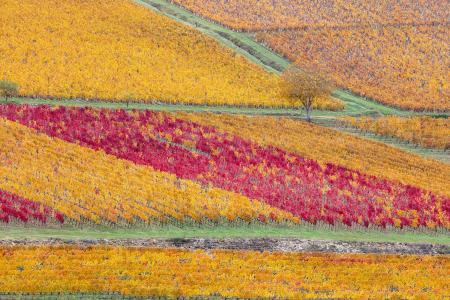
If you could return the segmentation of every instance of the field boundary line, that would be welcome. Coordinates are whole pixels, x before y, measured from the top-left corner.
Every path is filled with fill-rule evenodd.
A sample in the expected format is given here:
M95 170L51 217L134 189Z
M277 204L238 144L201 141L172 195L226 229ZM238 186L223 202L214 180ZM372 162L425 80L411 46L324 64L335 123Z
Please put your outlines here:
M300 225L292 226L288 225L252 224L243 224L239 223L233 224L206 224L202 225L198 224L157 224L149 225L143 224L130 227L124 227L120 226L112 228L104 225L92 226L65 225L61 226L39 227L22 226L18 224L14 225L0 226L1 235L0 240L6 241L17 240L46 240L52 238L67 240L86 240L109 239L113 240L140 239L164 239L187 238L221 239L228 238L245 238L249 239L266 238L289 238L293 239L359 242L424 244L434 244L450 246L450 237L448 229L440 228L435 231L422 228L417 229L407 228L402 229L394 228L381 229L377 228L348 227L342 224L336 224L334 228L326 225L315 225L304 222Z

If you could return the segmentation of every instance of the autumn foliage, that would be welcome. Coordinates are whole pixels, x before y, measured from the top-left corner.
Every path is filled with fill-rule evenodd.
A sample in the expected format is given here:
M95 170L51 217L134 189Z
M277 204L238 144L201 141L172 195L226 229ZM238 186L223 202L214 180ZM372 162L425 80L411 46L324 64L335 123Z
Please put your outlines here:
M289 221L293 224L299 220L291 214L269 206L241 195L213 187L205 186L193 181L180 179L170 173L156 171L149 166L140 166L128 161L119 159L102 151L96 151L57 139L50 138L22 125L0 118L0 173L2 177L0 188L4 190L61 212L67 218L75 222L85 222L93 224L103 223L109 226L127 224L160 222L181 224L187 221L201 222L206 221L214 222L225 221L232 222L238 219L248 222L280 222Z
M322 165L329 163L342 166L353 170L357 170L365 174L400 182L434 192L443 195L450 196L450 166L433 160L429 160L378 142L371 141L320 126L288 118L260 116L245 116L221 114L187 113L178 112L172 116L206 126L213 126L217 131L238 136L259 145L268 147L274 146L287 152L296 154L303 157L317 161Z
M315 161L273 146L262 146L237 136L217 131L214 127L204 126L173 117L167 114L148 111L115 111L88 109L56 108L7 105L1 107L0 115L35 129L52 137L128 160L138 165L148 166L160 172L169 172L183 179L229 191L230 195L243 195L242 199L254 199L288 213L281 219L290 219L289 214L312 223L320 221L332 224L343 223L349 226L353 224L404 227L450 227L450 199L416 187L372 176L331 163L321 164ZM279 214L275 209L273 217L269 212L262 214L262 221L276 221ZM200 217L193 212L185 211L195 221ZM252 214L262 211L262 206L253 210ZM223 218L228 214L219 210ZM105 194L109 189L99 188ZM239 212L241 219L246 214ZM85 149L86 153L96 154ZM194 195L188 195L194 201ZM259 218L257 213L253 218Z
M173 2L183 6L196 13L232 28L240 30L253 31L312 28L329 27L354 26L377 24L409 24L412 20L416 24L429 24L435 22L441 23L448 22L450 8L448 2L441 0L415 1L406 0L392 1L366 0L336 0L332 1L280 0L170 0Z
M145 297L167 297L171 298L207 296L230 298L261 299L281 298L286 299L301 299L322 297L345 299L363 299L370 295L375 299L393 298L407 298L412 295L426 299L435 298L445 298L448 291L448 272L450 265L449 256L432 256L365 254L322 254L300 253L276 253L247 251L203 250L193 251L170 249L157 249L110 247L41 247L1 247L0 252L0 293L24 293L39 294L64 292L69 293L86 292Z
M286 95L292 102L294 106L301 107L305 110L307 119L310 123L312 110L316 103L323 99L331 98L331 94L335 89L330 80L326 78L325 74L321 74L319 70L312 69L308 70L308 68L291 65L282 74L283 85L283 90Z
M258 33L256 38L285 55L293 61L325 70L338 86L350 89L364 96L374 99L387 105L414 110L450 110L450 87L447 79L449 62L447 38L450 34L449 26L412 26L410 27L392 27L345 29L326 28L317 30L306 30L279 32Z
M450 120L446 118L418 117L405 118L393 116L387 116L389 117L373 118L366 117L362 118L356 118L348 117L341 119L345 124L370 132L381 135L394 137L414 144L429 148L434 148L446 150L450 150Z
M448 82L449 48L448 44L450 9L449 2L440 0L422 1L388 1L368 0L339 1L241 0L220 1L216 0L172 0L201 15L214 20L234 29L249 31L256 34L256 39L295 62L311 67L320 67L330 75L337 85L390 106L413 110L450 110L450 87Z
M0 221L4 223L15 222L44 224L51 219L61 223L64 223L64 216L60 213L54 211L49 207L20 197L0 189Z
M6 0L0 2L0 66L0 77L17 82L21 86L20 95L35 97L97 99L113 101L184 103L194 104L281 107L290 105L280 94L280 78L271 74L198 31L154 12L131 1L118 1L96 0L78 1L34 0L30 1ZM318 107L329 109L342 109L342 104L328 100Z

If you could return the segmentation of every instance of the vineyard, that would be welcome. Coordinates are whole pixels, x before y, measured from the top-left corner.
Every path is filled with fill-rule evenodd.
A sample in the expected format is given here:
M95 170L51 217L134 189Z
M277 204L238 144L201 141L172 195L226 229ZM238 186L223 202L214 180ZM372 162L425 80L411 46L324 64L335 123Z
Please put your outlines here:
M441 0L431 0L426 2L402 0L393 2L385 0L381 1L373 0L364 1L354 0L350 1L338 0L331 3L326 1L318 1L260 0L256 1L236 0L223 1L215 0L171 0L174 2L217 22L238 30L255 31L312 28L329 27L368 26L374 24L402 24L409 23L413 20L419 24L429 24L435 22L443 23L448 21L449 4Z
M361 129L366 131L375 133L379 135L396 137L413 144L420 145L429 148L435 148L449 150L450 148L450 124L449 119L438 119L425 117L402 118L393 116L375 119L371 118L343 118L342 121L347 125Z
M372 142L318 126L286 118L261 117L257 116L253 117L229 115L195 114L177 113L176 117L207 126L212 126L228 134L237 135L261 145L268 146L274 146L284 150L318 162L323 165L331 162L337 165L376 177L386 178L392 181L399 181L405 184L420 187L444 195L450 195L450 191L448 187L448 176L450 169L448 165L430 160L421 159L415 156L385 145Z
M78 221L81 215L98 223L102 218L115 223L121 218L131 222L135 217L147 222L151 218L164 218L166 214L180 221L187 217L197 220L225 218L231 221L238 217L245 220L258 219L262 221L296 220L289 214L312 223L318 222L369 225L405 227L403 226L450 227L449 198L419 188L372 176L328 162L323 164L273 146L262 146L235 135L218 132L216 128L178 119L162 113L116 111L38 107L3 106L0 115L32 128L26 130L16 123L3 122L2 154L7 164L3 167L7 180L0 187L8 188L21 196L42 201L49 191L57 190L69 195L73 204L62 208L61 203L54 203L54 208L71 214L71 218ZM76 153L77 161L68 162L53 152L60 147L66 149L55 153ZM250 198L287 212L284 216L261 205L255 207ZM153 182L147 189L127 192L126 186L143 185L138 182ZM34 187L41 181L38 195L25 186L34 174ZM127 201L127 208L118 199L132 199L131 193L141 201ZM32 129L58 139L52 140L35 133ZM202 186L207 188L202 199L194 194L202 192ZM79 182L65 184L68 178L77 178ZM97 183L96 177L104 178L108 174L108 180ZM139 166L149 166L150 169L136 170ZM123 159L136 165L126 166ZM232 211L242 212L242 215L232 215ZM65 203L69 200L55 195ZM62 174L65 181L59 183ZM36 154L32 145L37 145ZM95 150L103 155L96 155Z
M194 297L200 294L210 295L219 294L224 297L261 298L281 297L293 299L315 297L363 298L369 293L375 297L406 297L413 294L418 297L433 294L437 298L446 294L446 277L450 263L448 257L419 256L320 254L311 255L299 254L284 254L217 250L209 252L201 251L132 249L103 247L78 248L72 247L53 247L17 247L0 249L0 265L3 270L0 274L0 291L13 292L18 288L25 293L80 292L118 292L123 295L144 296ZM386 290L386 285L391 285L390 289ZM126 265L126 271L122 268Z
M4 12L0 17L0 54L0 79L6 78L19 83L21 96L61 98L74 98L129 102L153 102L278 107L289 106L288 100L282 97L279 90L280 80L225 48L207 36L133 3L126 1L88 1L82 2L45 0L45 5L40 1L29 1L25 3L14 0L7 0L0 3L0 10ZM343 105L328 99L319 103L318 107L326 109L340 109ZM20 44L18 37L33 42Z
M448 66L449 4L443 1L399 1L187 0L60 0L3 0L0 9L0 299L416 299L445 299L450 293L447 282L450 265L450 145Z
M447 75L449 26L448 3L441 1L427 1L426 4L415 1L399 1L394 4L389 1L336 1L332 6L323 1L316 2L300 1L228 1L226 5L220 1L175 0L175 2L199 14L235 29L247 31L259 41L285 56L290 60L304 66L317 68L330 74L337 85L390 106L419 111L448 111L450 106Z
M447 64L449 63L448 55L449 49L448 38L450 31L448 26L438 26L432 27L424 26L392 27L345 29L340 30L328 29L266 33L257 33L257 38L288 57L292 61L322 69L329 73L338 85L352 90L367 97L377 100L384 104L411 110L448 110L450 107Z
M172 218L182 221L187 217L198 220L205 218L216 220L221 217L231 221L239 217L243 219L262 218L266 219L290 216L290 214L281 212L278 217L276 210L253 201L243 196L215 188L202 188L201 184L178 179L175 175L154 171L150 168L143 168L105 154L45 137L14 123L2 121L1 157L2 161L1 171L4 178L0 184L1 188L33 201L41 203L56 209L75 221L85 220L98 223L104 220L110 222L119 222L119 219L132 224L136 218L145 221ZM128 186L135 186L141 188L130 190Z

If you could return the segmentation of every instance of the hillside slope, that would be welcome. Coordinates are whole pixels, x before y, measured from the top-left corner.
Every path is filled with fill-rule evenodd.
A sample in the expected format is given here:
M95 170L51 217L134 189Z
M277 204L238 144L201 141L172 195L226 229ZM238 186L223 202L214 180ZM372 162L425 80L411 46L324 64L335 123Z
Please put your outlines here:
M449 88L447 81L448 50L449 22L449 4L440 0L422 2L414 1L362 1L358 0L325 2L295 1L278 0L274 1L252 1L232 0L225 3L220 1L176 0L174 2L202 16L238 30L245 30L248 36L253 36L261 43L266 45L300 65L319 68L330 74L337 85L390 106L419 111L450 111Z
M17 82L20 86L20 95L66 98L100 99L112 101L130 101L234 105L241 106L287 106L287 100L280 95L279 79L196 30L167 18L131 1L75 1L35 0L29 1L8 0L0 2L0 54L0 78ZM337 107L331 103L328 107Z

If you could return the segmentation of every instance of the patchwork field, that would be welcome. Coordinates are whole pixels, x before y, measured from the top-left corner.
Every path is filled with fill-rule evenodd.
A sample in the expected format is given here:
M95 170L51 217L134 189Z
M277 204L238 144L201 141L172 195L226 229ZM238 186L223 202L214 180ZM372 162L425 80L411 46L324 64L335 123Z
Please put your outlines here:
M283 215L293 219L290 214L281 212L277 216L277 210L252 201L245 197L208 186L204 187L199 183L178 179L175 175L156 171L151 168L143 168L123 160L73 144L51 139L14 123L1 120L2 147L1 152L3 178L0 187L4 190L15 193L19 196L50 206L74 221L86 220L97 223L104 221L133 223L137 219L143 222L168 218L183 221L186 217L199 221L203 218L214 220L222 218L232 221L238 217L249 220L258 218L265 219L283 220ZM19 219L27 220L27 215L22 218L20 214L29 210L25 205L15 211L15 201L22 202L26 200L3 193L6 202L12 202L9 209L2 207L5 221L19 213ZM166 160L174 159L168 148ZM133 185L137 189L128 189Z
M331 163L369 175L388 179L394 181L399 181L407 185L417 186L444 195L450 195L448 184L450 169L448 165L436 161L424 159L385 145L381 143L373 142L308 123L285 118L281 118L257 116L252 117L246 116L229 115L195 114L177 113L176 117L212 127L229 134L237 135L261 145L268 147L277 147L284 150L318 162L322 165Z
M79 109L3 105L0 114L11 121L2 120L2 154L4 181L0 187L19 196L47 205L78 221L83 217L95 222L105 219L110 222L118 222L119 218L132 223L135 217L145 222L153 218L164 219L167 215L181 222L186 218L199 221L203 218L217 221L220 217L232 221L237 218L249 221L258 218L261 222L286 220L297 222L300 218L312 223L320 221L332 224L337 223L402 227L406 226L449 227L448 194L448 165L427 170L428 182L445 189L432 191L386 179L387 168L399 168L393 163L383 168L385 176L377 177L365 174L364 170L354 170L333 164L332 160L320 163L313 159L303 157L295 152L289 152L272 144L260 145L236 134L230 134L212 127L177 118L168 114L138 111ZM194 118L221 124L226 118L200 114ZM434 163L411 156L417 169ZM285 212L273 210L249 199L255 199ZM233 123L244 133L242 118ZM400 174L400 178L407 182L411 174ZM425 173L412 177L417 183ZM296 129L297 133L305 136L306 132ZM127 186L137 186L141 188L130 190ZM270 131L264 131L265 137L270 137ZM433 187L423 182L420 186ZM251 119L244 123L249 127ZM33 180L33 188L27 184Z
M448 72L448 4L443 1L304 1L128 0L106 1L4 0L0 5L0 299L414 299L445 299L450 293L447 282L450 265L450 147ZM305 81L300 69L291 89L283 72L292 64L325 71ZM310 119L294 102L298 103L316 100ZM328 85L321 76L329 76L339 86L324 94L317 87Z

